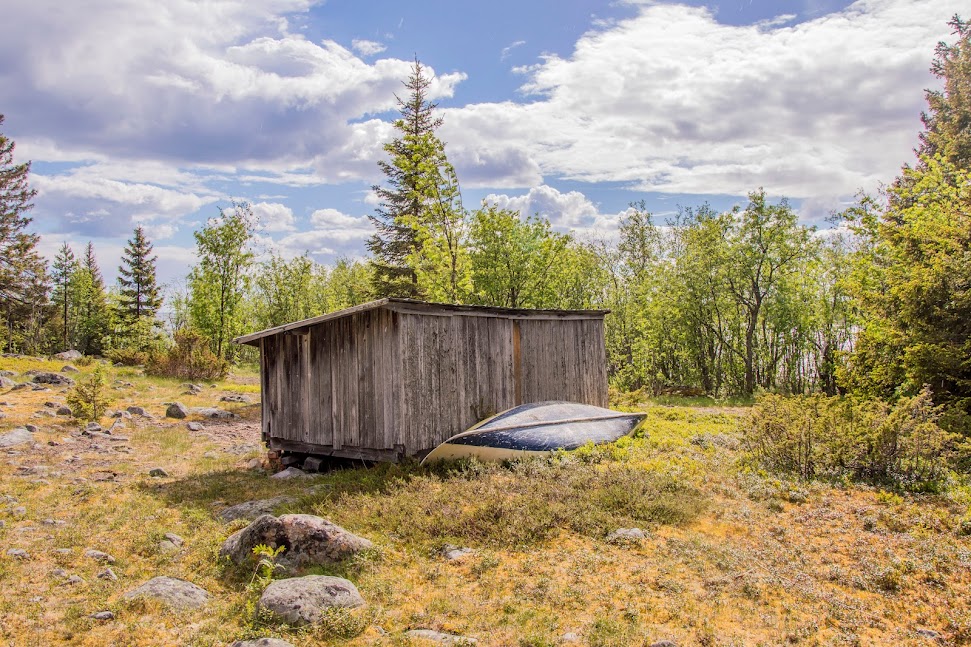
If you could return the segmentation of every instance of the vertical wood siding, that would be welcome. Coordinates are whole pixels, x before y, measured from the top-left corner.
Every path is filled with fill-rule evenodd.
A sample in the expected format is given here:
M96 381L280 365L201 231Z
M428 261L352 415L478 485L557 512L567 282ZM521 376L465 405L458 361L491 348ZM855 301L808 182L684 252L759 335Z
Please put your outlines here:
M390 457L403 447L408 456L426 451L488 416L519 404L547 400L565 400L607 406L606 358L602 318L564 319L400 312L389 308L376 308L261 339L261 382L263 389L263 429L265 436L319 448L322 453L361 450L383 451Z

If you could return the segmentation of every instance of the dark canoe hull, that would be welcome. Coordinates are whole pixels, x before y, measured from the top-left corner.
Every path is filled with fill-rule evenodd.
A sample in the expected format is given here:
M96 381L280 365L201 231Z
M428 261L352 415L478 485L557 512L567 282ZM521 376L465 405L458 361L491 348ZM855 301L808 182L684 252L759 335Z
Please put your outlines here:
M558 450L574 450L589 443L600 444L613 442L634 432L646 415L641 413L622 413L599 407L567 402L543 402L519 406L487 419L467 431L450 438L429 453L422 463L471 457L484 461L499 461L531 456L547 455Z

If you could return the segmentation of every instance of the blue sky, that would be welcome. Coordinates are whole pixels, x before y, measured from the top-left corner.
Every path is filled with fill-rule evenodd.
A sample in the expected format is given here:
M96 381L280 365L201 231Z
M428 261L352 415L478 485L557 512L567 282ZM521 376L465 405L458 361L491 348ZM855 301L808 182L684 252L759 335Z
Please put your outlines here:
M157 246L161 280L176 284L194 261L192 232L233 198L249 200L262 220L259 250L292 256L308 250L318 262L363 255L382 144L392 136L393 101L415 55L427 66L445 122L440 132L458 172L468 208L484 200L549 217L556 227L588 237L611 237L629 202L643 200L659 216L706 201L726 209L762 185L772 197L788 196L806 223L819 223L861 189L875 192L914 156L924 89L936 85L928 70L935 42L949 37L946 20L961 8L955 0L926 0L665 2L657 0L514 2L247 0L149 2L141 0L36 1L5 9L6 35L0 45L0 112L7 117L3 132L17 141L17 160L33 159L32 183L38 190L33 222L49 258L64 240L79 250L91 239L107 276L113 279L123 243L136 225L144 225Z

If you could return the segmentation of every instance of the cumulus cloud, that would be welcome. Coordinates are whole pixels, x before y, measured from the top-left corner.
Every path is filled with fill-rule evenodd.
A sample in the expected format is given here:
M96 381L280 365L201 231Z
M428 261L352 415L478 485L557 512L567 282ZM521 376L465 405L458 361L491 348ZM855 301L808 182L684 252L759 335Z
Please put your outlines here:
M315 233L325 235L335 241L347 242L355 240L364 241L374 233L374 229L369 219L365 216L356 217L345 214L336 209L327 208L316 210L311 216L311 222L315 229Z
M259 202L250 205L253 213L258 219L264 230L268 232L277 232L294 231L296 228L296 223L292 209L283 204L266 202Z
M381 53L387 49L385 45L379 42L362 39L354 39L352 42L352 48L362 56L369 57Z
M562 192L553 187L542 185L530 189L527 193L518 195L496 194L488 194L483 201L501 208L519 212L522 217L537 215L550 221L553 228L562 231L570 231L583 238L608 239L614 238L618 232L620 218L628 213L629 209L616 213L601 213L597 206L584 193L577 191Z
M457 157L469 156L485 143L497 158L525 152L541 174L591 182L620 181L638 189L667 192L740 195L763 184L768 192L796 197L851 194L860 187L871 188L892 178L913 153L923 101L923 88L932 82L927 70L936 41L947 37L946 20L962 6L955 0L919 4L908 0L860 0L841 11L787 27L781 19L748 26L721 25L709 9L651 2L638 5L635 17L601 25L581 37L569 58L550 55L529 70L522 89L533 101L477 104L446 111L447 140Z

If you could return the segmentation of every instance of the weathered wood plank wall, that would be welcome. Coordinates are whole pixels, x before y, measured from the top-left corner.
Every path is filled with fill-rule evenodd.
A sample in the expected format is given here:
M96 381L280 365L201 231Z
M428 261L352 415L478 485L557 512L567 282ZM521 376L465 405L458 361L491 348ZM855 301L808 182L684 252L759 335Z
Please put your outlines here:
M271 443L286 448L354 456L392 458L399 453L413 455L430 449L482 419L521 403L549 400L567 400L607 406L606 362L602 318L482 316L466 312L424 312L411 308L379 307L261 338L261 383L263 387L263 432Z

